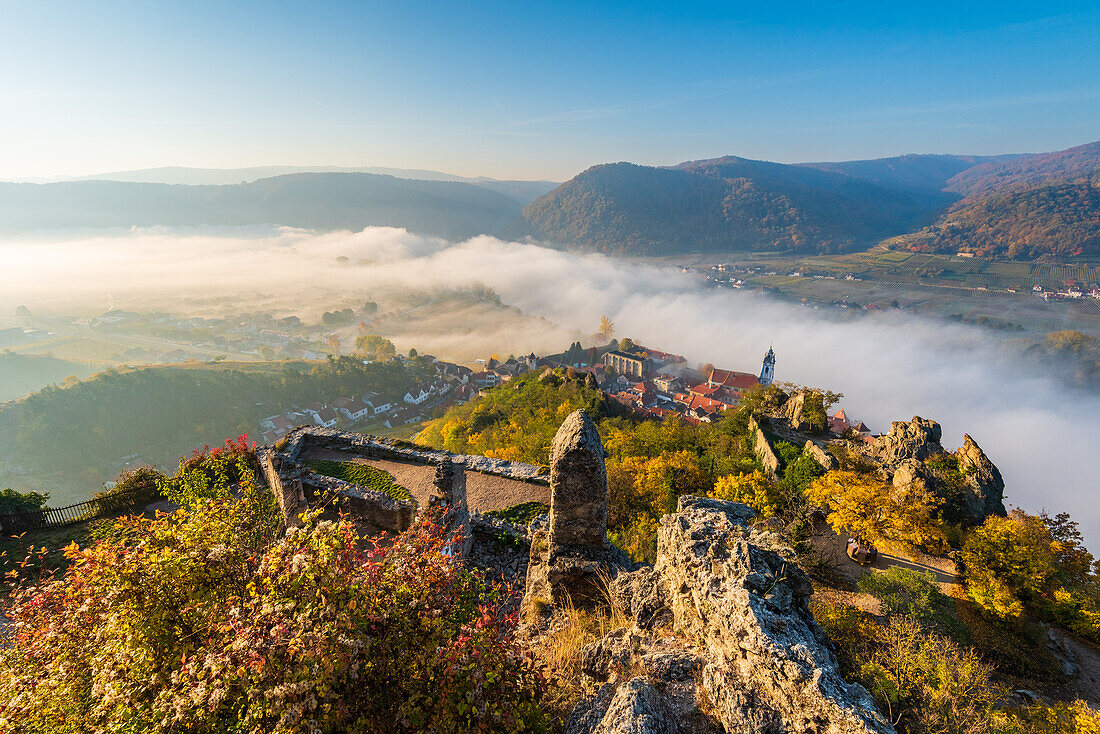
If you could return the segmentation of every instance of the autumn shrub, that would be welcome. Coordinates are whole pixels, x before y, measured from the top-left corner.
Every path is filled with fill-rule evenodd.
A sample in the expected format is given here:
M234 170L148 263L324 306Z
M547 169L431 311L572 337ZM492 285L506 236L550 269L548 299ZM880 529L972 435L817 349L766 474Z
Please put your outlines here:
M743 503L755 510L761 518L774 517L779 511L782 500L779 488L776 483L772 482L758 470L750 474L730 475L719 479L710 494L717 499Z
M309 522L278 537L279 517L269 496L248 484L240 498L209 499L155 519L129 518L130 530L84 549L70 548L71 565L64 577L18 588L13 593L9 644L0 651L0 730L11 732L248 732L501 731L538 730L544 723L538 705L543 683L535 664L512 637L513 619L498 612L493 593L477 575L453 563L444 550L447 540L438 528L422 524L388 544L363 551L350 522Z
M857 582L859 590L879 598L883 614L889 617L908 616L926 629L936 630L958 641L968 641L968 636L965 626L961 624L954 612L954 601L941 591L933 575L897 566L892 566L883 573L870 573L862 575Z
M100 514L110 514L141 509L163 497L161 489L167 479L164 474L152 467L142 466L122 473L111 488L102 490L92 497Z
M1066 627L1087 638L1100 643L1100 582L1093 570L1093 556L1085 550L1077 525L1064 514L1052 518L1046 515L1034 516L1017 510L1006 517L991 517L967 534L962 550L968 596L987 613L1002 620L1019 620L1028 610L1039 617Z
M992 680L993 668L981 660L977 653L935 633L930 633L910 617L894 617L879 634L878 644L861 670L860 679L884 709L898 722L899 729L910 734L981 734L999 731L991 716L994 706L1004 694Z
M904 487L895 487L874 476L841 470L830 472L814 480L806 490L806 497L812 503L827 509L826 519L837 533L848 533L873 543L889 541L906 546L938 551L946 548L946 539L937 512L942 501L925 487L915 484Z
M17 514L37 511L44 508L49 498L49 493L28 492L22 493L8 488L0 490L0 515L9 514Z

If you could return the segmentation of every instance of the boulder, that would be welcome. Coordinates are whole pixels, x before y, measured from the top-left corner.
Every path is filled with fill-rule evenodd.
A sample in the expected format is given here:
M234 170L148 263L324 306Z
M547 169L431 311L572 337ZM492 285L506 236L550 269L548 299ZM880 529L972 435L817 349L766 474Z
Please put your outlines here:
M636 677L623 684L607 683L597 693L582 700L575 706L565 729L566 734L673 734L678 728L664 712L658 691L642 677Z
M750 525L752 510L738 503L682 497L677 513L662 518L659 532L656 571L670 590L669 604L676 626L707 650L700 682L722 725L730 732L812 731L818 734L850 734L894 731L864 688L844 681L827 639L809 609L808 602L813 590L809 578L796 566L794 554L773 534L761 532Z
M839 468L839 462L833 454L816 444L811 440L807 440L804 447L804 451L808 452L813 459L827 471L831 471Z
M642 677L637 677L618 688L594 734L672 734L674 728L662 710L660 697L656 689Z
M936 422L915 416L910 422L894 421L888 434L876 438L870 450L871 455L880 460L884 466L891 470L907 459L922 461L933 455L942 451L940 444L942 433L940 425Z
M794 431L808 431L811 427L804 417L804 413L806 397L805 391L799 391L791 396L774 415L786 421Z
M583 673L599 681L606 681L616 669L625 668L630 661L638 644L638 639L626 626L612 631L600 640L586 645L581 652L581 668Z
M644 654L641 658L642 664L648 674L655 680L662 682L674 682L691 680L700 663L700 658L688 652L660 650Z
M965 496L965 509L968 519L974 522L980 522L990 515L1006 515L1006 510L1003 503L1004 481L998 469L968 434L964 434L964 443L955 453L960 471L963 475L968 492Z

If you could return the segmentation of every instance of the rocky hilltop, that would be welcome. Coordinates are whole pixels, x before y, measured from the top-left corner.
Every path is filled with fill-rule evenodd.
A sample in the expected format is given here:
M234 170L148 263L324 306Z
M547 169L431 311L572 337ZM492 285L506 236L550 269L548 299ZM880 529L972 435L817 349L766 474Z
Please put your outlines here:
M676 513L661 518L656 565L637 567L607 545L605 537L607 490L603 447L588 415L579 410L567 418L554 441L551 475L552 503L548 526L534 532L523 606L534 638L559 623L572 603L615 605L628 623L583 650L584 673L603 684L596 694L577 703L566 730L572 733L701 731L708 728L733 732L813 732L823 734L894 731L864 688L843 681L829 642L808 608L813 586L779 536L752 526L754 511L743 504L689 496L681 496ZM601 579L607 584L604 598L591 592ZM700 715L700 701L708 702Z

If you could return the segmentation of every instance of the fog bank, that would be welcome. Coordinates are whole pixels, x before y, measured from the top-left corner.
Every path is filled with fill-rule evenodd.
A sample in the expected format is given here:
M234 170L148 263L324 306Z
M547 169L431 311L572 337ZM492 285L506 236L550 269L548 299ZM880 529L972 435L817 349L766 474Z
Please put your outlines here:
M1072 391L1054 377L1012 361L996 337L979 329L892 312L848 320L733 290L707 288L679 270L553 250L481 237L457 245L381 227L356 233L315 234L296 230L140 230L112 235L58 237L29 243L0 243L0 312L8 314L21 302L35 309L179 307L228 296L276 310L310 304L318 312L333 305L335 293L353 297L385 291L464 288L482 282L530 318L521 325L488 319L474 334L424 332L394 339L445 356L468 357L471 339L482 354L556 350L594 331L602 314L615 320L617 335L727 368L756 372L769 345L775 349L777 379L828 387L846 394L842 406L880 432L892 421L920 415L942 423L945 447L954 448L968 432L1004 472L1007 502L1030 510L1069 511L1081 524L1092 546L1100 549L1100 509L1093 500L1095 443L1100 437L1100 397Z

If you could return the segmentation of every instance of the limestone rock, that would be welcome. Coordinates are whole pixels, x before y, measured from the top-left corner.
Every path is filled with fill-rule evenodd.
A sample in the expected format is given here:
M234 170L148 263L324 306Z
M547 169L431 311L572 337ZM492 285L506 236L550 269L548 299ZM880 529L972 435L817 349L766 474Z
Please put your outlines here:
M803 449L808 452L813 459L827 471L831 471L839 468L839 462L833 454L808 439Z
M578 410L568 416L557 431L551 447L551 542L556 545L602 547L606 546L607 508L607 480L604 459L605 454L597 428L585 410Z
M753 438L753 446L755 454L763 466L765 474L774 481L778 479L778 472L780 465L779 459L767 438L754 417L750 417L748 427L750 434Z
M900 488L915 484L921 486L927 487L933 479L932 474L923 463L915 459L906 459L894 470L892 481L894 487Z
M584 697L575 704L565 727L565 734L592 734L599 725L611 702L615 696L617 687L615 683L606 683L594 694Z
M892 469L907 459L922 461L933 455L942 451L940 444L942 433L940 425L936 422L915 416L911 421L893 421L889 433L876 439L870 452L887 467Z
M660 696L654 687L641 677L636 677L618 689L594 734L672 734L673 728L661 709Z
M969 490L966 496L966 512L971 521L980 522L991 514L1005 515L1006 511L1003 503L1004 481L998 469L968 434L964 434L964 443L955 453L960 471L965 477L966 486Z
M581 606L603 603L605 595L604 583L623 570L631 570L634 566L626 555L607 541L607 484L604 460L605 453L595 425L585 411L579 409L566 418L556 434L551 447L551 506L548 530L535 529L532 536L524 603L525 610L545 609L546 605L556 605L567 596ZM540 620L547 621L546 615L539 613Z
M625 667L630 661L633 656L634 650L638 643L637 637L630 632L629 628L624 627L613 630L602 639L587 645L581 650L581 670L587 675L600 681L606 681L614 670Z
M687 652L661 651L653 651L642 656L641 661L647 672L653 679L664 682L681 681L691 680L700 662L699 658Z
M805 391L799 391L790 397L774 415L786 421L794 431L805 431L810 430L811 426L804 418L804 413L806 397Z
M621 573L609 584L609 590L612 600L625 614L631 618L639 629L652 629L668 612L666 601L667 594L660 579L652 567L644 566L635 571Z
M587 372L585 379L585 386L592 389L599 389L599 384L595 376L592 372Z
M702 685L727 731L748 732L790 731L829 734L885 733L894 731L863 687L844 682L825 636L807 606L813 588L808 578L797 566L789 550L770 547L774 541L747 524L752 512L743 505L710 500L705 503L684 497L677 513L661 518L656 571L668 585L675 626L700 640L707 648L707 662L702 671Z

